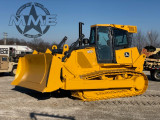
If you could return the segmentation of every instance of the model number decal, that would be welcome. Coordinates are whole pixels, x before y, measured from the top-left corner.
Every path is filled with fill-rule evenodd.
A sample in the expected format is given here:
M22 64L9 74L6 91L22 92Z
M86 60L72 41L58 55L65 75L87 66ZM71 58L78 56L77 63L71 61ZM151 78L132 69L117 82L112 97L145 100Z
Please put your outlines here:
M93 53L93 50L88 50L87 53Z

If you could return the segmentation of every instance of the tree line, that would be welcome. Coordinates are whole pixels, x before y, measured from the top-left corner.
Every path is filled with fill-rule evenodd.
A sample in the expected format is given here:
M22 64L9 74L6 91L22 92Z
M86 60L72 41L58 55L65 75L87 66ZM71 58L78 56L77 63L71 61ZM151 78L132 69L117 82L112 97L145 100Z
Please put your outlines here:
M141 31L140 32L139 30L137 34L134 34L132 41L132 46L137 47L140 52L142 49L143 48L146 46L153 46L157 48L160 48L160 42L159 33L156 31L151 30L151 31L146 33L146 34Z
M138 33L133 35L132 43L132 47L137 47L139 51L139 52L146 46L153 46L159 48L160 48L160 42L159 33L156 31L152 31L151 29L151 31L146 33L146 34L141 31L138 31ZM51 43L47 42L44 40L40 38L31 40L32 41L27 41L23 39L13 38L7 38L7 45L12 45L16 44L17 45L25 45L29 47L34 50L36 50L40 52L45 52L48 47L50 50L53 44L56 44L56 42ZM2 38L0 41L0 45L3 45L4 44L4 40Z
M47 42L40 38L31 40L32 41L27 41L23 39L13 38L7 38L7 45L22 45L27 46L34 50L36 50L40 52L45 52L47 48L51 49L53 44L57 44L55 42L51 43ZM0 45L3 45L4 44L4 40L2 38L0 41Z

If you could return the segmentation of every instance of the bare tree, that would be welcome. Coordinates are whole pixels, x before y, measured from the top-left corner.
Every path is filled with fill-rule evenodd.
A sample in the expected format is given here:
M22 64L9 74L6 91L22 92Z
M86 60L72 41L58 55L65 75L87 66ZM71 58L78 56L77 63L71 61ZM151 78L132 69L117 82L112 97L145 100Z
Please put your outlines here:
M40 52L45 52L47 48L51 48L51 47L50 43L43 41L45 40L39 39L33 39L32 41L28 43L29 48L30 47L34 50L36 50Z
M155 31L150 30L152 31L148 32L147 33L147 39L149 43L147 44L155 47L157 47L159 46L159 34Z
M144 34L140 31L138 31L138 33L133 36L132 45L133 46L138 48L139 52L143 49L142 48L146 46L147 44L147 40Z

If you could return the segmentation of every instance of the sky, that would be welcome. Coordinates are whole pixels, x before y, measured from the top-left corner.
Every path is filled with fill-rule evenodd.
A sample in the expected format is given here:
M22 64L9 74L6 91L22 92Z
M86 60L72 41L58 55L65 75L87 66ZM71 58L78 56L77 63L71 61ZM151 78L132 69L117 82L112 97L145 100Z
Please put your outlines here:
M28 41L32 41L32 38L28 38L19 33L15 26L16 25L10 26L9 27L9 22L11 15L15 15L18 9L23 5L29 2L37 2L45 6L51 14L55 14L57 15L56 19L57 23L55 26L51 26L48 31L44 35L39 38L41 38L50 43L55 42L59 43L61 39L65 36L69 37L68 38L68 42L67 43L69 44L77 40L78 36L78 25L79 21L84 23L83 30L84 35L85 34L86 38L88 38L90 33L90 26L96 24L116 24L129 25L133 25L137 26L138 30L140 30L143 32L148 32L152 30L156 31L160 34L160 1L158 0L0 0L0 39L4 38L3 37L3 32L7 32L9 38L13 37L15 38L24 39ZM41 10L37 10L37 15L39 11Z

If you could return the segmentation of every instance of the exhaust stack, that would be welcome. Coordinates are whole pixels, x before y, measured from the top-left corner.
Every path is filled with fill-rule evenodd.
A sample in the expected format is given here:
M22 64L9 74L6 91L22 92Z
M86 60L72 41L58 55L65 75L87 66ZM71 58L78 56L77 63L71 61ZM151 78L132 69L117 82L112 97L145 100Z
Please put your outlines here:
M82 46L82 41L83 43L82 37L84 37L84 34L82 32L82 25L84 25L84 23L80 22L79 23L79 46Z

